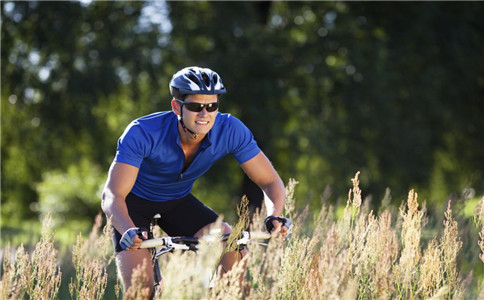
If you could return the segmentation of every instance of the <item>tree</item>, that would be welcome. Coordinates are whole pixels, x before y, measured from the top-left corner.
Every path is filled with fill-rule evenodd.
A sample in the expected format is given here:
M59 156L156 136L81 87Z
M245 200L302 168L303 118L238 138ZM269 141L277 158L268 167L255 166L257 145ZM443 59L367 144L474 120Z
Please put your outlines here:
M77 2L3 2L2 19L2 160L2 219L34 216L37 199L37 185L50 170L65 170L87 160L95 168L101 166L106 171L113 156L116 140L130 120L151 110L159 104L160 94L167 93L167 86L159 86L167 80L158 73L163 58L159 50L159 41L164 35L157 26L149 22L141 22L144 3L97 2L84 6ZM99 210L99 206L90 206L91 215ZM59 201L75 201L75 199L59 199Z
M386 187L402 197L409 188L416 188L424 199L444 201L448 194L470 185L482 191L483 137L483 62L483 4L479 2L454 3L282 2L153 2L2 2L2 220L37 216L38 208L59 187L54 183L64 177L74 182L90 177L101 184L114 154L117 139L131 119L154 111L170 109L168 83L174 72L188 65L210 66L221 75L229 92L222 99L222 111L232 113L246 123L285 181L292 177L299 181L296 197L303 203L319 204L319 197L328 185L333 189L332 201L345 196L353 174L360 169L363 189L373 195L376 206ZM227 159L218 163L195 187L197 195L219 211L230 215L231 199L239 200L244 179L242 172L233 160ZM97 203L71 197L83 193L64 190L60 202L87 203L87 215L99 210ZM74 191L83 185L70 184Z

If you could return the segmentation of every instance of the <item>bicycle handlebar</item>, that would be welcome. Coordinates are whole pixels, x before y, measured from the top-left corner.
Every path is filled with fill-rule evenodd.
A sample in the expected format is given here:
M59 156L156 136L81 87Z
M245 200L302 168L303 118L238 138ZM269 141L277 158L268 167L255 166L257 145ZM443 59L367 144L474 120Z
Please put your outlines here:
M246 232L248 233L251 240L262 240L271 238L271 233L263 231L255 231L251 232ZM245 231L244 232L245 234Z
M165 246L170 248L174 250L198 250L198 246L186 245L189 244L193 244L197 245L202 238L192 237L164 237L158 238L144 240L139 248L154 248L160 246ZM271 234L267 232L259 231L243 231L241 237L237 241L237 245L244 245L248 244L251 240L265 240L271 238ZM227 241L229 235L224 235L220 241Z
M159 246L163 246L172 247L173 249L188 250L197 250L197 248L193 246L188 246L187 244L199 244L199 239L195 237L163 237L161 238L156 238L152 239L144 240L139 248L153 248Z

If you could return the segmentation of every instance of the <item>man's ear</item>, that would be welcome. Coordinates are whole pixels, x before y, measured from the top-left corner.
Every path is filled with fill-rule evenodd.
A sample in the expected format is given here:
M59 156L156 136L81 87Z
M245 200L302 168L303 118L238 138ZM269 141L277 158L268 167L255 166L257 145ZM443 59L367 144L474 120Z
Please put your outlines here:
M181 115L181 106L179 102L174 99L171 101L172 111L177 115Z

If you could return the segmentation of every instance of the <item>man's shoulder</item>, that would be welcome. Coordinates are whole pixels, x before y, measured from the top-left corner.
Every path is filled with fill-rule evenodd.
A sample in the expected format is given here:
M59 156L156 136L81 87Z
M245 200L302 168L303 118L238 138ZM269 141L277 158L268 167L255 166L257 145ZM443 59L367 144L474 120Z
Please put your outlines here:
M173 123L173 120L176 119L176 115L171 111L164 111L160 112L156 112L136 119L132 123L133 125L137 125L146 130L159 130L163 128L166 128L169 124Z
M136 119L131 122L126 128L121 138L122 141L127 137L135 137L137 138L142 137L146 138L150 137L150 139L156 139L166 135L166 133L172 130L174 124L176 124L176 116L173 112L169 111L162 112L158 112L147 115Z
M245 136L250 131L244 123L236 117L230 114L224 113L220 113L217 117L216 124L212 130L217 138L233 140L241 136Z
M161 121L170 120L170 121L174 118L176 118L176 115L171 111L159 111L161 112L156 112L140 117L136 119L137 121L146 123L147 124L154 123L158 123Z
M217 120L221 126L239 126L244 124L239 120L239 119L232 115L228 113L219 113L219 115L217 116Z

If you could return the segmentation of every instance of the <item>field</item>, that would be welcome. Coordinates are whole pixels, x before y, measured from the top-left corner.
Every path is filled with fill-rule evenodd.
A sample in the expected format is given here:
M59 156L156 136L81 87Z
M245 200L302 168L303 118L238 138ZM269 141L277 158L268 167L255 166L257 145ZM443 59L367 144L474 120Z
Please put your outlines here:
M391 205L390 197L386 197L377 212L371 211L362 198L357 173L352 180L353 186L349 191L346 205L339 209L330 205L322 198L320 210L312 213L308 207L298 210L293 196L297 181L291 180L287 187L286 215L293 220L292 236L286 243L273 238L268 247L252 246L245 261L246 269L239 266L217 281L213 289L207 289L200 272L213 270L218 257L213 253L224 251L218 243L203 245L198 255L175 254L163 256L161 261L164 276L163 289L158 299L484 299L483 267L484 257L484 198L477 201L470 216L453 212L453 203L449 200L439 217L436 212L430 213L419 201L417 193L413 190L409 191L407 199L398 208ZM44 220L41 239L29 252L23 245L14 248L7 245L2 250L3 261L0 299L22 299L26 294L31 299L64 299L69 296L73 299L122 299L121 289L116 279L108 224L98 215L89 238L79 235L70 252L70 257L61 257L55 246L55 233L51 229L49 216ZM146 292L137 283L135 275L133 289L126 291L125 299L146 299ZM264 212L254 214L251 223L251 230L261 230ZM239 213L241 221L248 216L243 204ZM238 277L245 271L243 283L239 284ZM233 227L239 228L243 221Z

